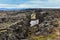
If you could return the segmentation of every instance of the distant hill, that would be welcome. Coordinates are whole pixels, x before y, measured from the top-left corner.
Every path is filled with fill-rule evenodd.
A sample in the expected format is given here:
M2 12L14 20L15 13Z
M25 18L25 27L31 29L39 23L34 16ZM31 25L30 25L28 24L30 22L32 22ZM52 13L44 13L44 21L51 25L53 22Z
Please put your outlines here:
M0 8L0 10L25 10L27 8Z

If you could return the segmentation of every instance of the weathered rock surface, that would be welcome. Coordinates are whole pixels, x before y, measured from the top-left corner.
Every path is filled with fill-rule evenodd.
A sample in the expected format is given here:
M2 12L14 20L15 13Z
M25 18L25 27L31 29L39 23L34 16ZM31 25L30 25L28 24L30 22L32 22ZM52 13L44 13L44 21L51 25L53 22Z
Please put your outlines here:
M58 25L55 19L57 19L60 18L60 10L59 9L56 9L56 10L55 9L30 9L30 10L24 10L24 11L0 11L0 40L21 40L21 39L28 39L30 37L30 35L33 35L34 34L34 35L43 35L43 36L46 36L52 33L52 29L59 26ZM31 19L31 15L33 12L34 11L34 13L36 13L36 19L33 20L33 19ZM34 10L35 10L35 11ZM38 20L37 19L38 19ZM37 21L37 22L36 22ZM36 24L36 25L35 25Z

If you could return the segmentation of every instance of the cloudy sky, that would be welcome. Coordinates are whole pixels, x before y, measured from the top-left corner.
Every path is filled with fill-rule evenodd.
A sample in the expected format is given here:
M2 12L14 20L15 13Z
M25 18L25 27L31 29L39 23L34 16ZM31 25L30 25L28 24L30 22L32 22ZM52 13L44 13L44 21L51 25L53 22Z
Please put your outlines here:
M60 8L60 0L0 0L0 8Z

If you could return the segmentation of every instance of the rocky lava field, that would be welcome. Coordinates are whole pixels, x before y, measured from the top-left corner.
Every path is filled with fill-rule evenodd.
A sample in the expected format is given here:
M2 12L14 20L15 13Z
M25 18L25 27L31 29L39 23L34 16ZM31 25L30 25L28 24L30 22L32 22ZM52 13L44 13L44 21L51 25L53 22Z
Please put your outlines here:
M0 40L60 40L60 9L26 9L26 10L9 10L9 11L3 11L3 10L0 10ZM34 21L34 23L31 24L30 22ZM38 20L38 22L35 21ZM32 15L34 15L32 16ZM33 25L32 24L33 24ZM32 26L31 25L32 25Z

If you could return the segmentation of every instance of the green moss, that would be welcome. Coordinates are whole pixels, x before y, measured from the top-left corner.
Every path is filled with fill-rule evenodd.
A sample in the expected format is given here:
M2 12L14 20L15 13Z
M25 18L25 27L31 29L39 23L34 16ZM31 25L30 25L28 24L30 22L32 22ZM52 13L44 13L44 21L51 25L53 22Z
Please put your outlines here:
M50 34L50 35L42 37L37 36L36 38L36 36L31 39L33 40L45 40L50 39L48 40L53 40L57 37L56 36L55 34Z
M57 37L56 36L55 34L51 34L49 35L48 35L47 39L53 40Z

